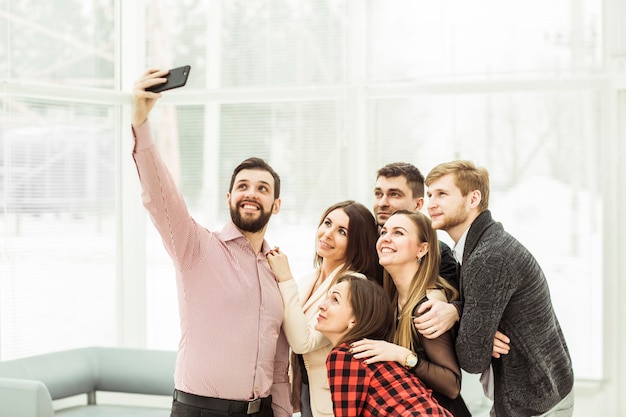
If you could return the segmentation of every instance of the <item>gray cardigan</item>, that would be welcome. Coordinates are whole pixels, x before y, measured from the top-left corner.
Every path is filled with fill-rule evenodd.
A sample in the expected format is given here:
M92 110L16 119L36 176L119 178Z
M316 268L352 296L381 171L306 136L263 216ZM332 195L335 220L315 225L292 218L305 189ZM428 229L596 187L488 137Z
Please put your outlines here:
M495 222L488 210L481 213L470 226L465 245L461 273L461 282L464 304L456 345L456 350L461 367L471 373L482 373L492 362L494 373L494 408L498 417L521 417L540 415L553 407L571 391L573 386L573 370L569 352L551 302L548 285L540 266L530 252L519 242L505 231L500 223ZM497 329L510 337L510 352L499 359L492 359L493 340Z

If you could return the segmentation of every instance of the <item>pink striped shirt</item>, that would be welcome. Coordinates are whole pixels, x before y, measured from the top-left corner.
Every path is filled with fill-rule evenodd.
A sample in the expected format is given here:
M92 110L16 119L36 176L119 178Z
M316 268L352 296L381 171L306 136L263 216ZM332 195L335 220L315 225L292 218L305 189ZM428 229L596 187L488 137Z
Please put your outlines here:
M133 154L141 183L143 202L162 238L165 246L174 263L177 284L181 334L174 378L176 389L198 395L235 400L249 400L272 395L275 416L291 416L292 410L289 398L288 360L288 345L281 329L283 317L283 302L276 282L266 258L270 246L264 240L261 252L256 254L251 244L231 221L219 232L212 232L199 225L191 218L183 198L155 147L148 122L134 129L135 147Z

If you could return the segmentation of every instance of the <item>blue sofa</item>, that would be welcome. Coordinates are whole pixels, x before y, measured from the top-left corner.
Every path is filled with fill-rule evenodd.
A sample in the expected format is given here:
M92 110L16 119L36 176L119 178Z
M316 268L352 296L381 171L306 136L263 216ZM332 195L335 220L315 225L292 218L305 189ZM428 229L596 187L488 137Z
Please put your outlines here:
M171 409L162 407L115 404L97 404L96 395L98 391L166 396L171 396L174 388L173 378L176 352L170 351L105 347L89 347L45 354L7 361L0 362L0 417L51 417L55 416L76 417L169 417ZM57 410L53 409L53 401L79 395L86 395L85 403Z

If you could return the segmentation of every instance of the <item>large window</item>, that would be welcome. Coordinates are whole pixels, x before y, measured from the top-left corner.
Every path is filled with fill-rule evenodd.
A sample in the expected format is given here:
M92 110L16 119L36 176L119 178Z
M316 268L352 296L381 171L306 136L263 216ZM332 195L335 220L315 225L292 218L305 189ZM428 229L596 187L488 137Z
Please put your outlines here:
M114 344L116 336L116 266L115 163L114 152L115 146L111 106L72 104L20 98L8 95L1 117L6 121L0 137L0 303L0 351L5 358L89 344Z
M117 173L115 154L117 133L115 124L118 108L102 102L94 102L88 88L113 89L115 54L114 1L49 1L0 1L0 165L0 360L48 351L92 344L111 345L116 343L117 333L116 270L117 225L115 184Z
M550 10L532 1L519 11L515 2L418 2L370 2L360 6L352 2L299 2L267 2L221 2L210 11L219 13L219 31L198 28L197 35L172 30L169 44L178 45L186 35L187 48L172 47L171 65L185 64L191 38L197 39L199 57L220 60L215 69L193 74L201 86L204 82L225 98L205 108L180 106L176 109L177 135L167 127L152 126L158 139L162 140L195 217L208 227L219 228L228 218L225 196L233 167L250 154L268 159L283 177L283 210L271 223L269 239L288 253L300 274L312 268L313 232L324 207L348 197L371 206L375 170L387 162L402 160L413 162L426 173L435 163L456 158L472 159L490 170L493 191L492 206L494 216L537 256L548 277L556 309L570 344L578 377L601 378L601 328L590 324L601 318L602 293L597 283L602 281L602 214L605 204L591 179L603 174L596 143L602 135L604 84L588 77L602 68L599 2L581 2L573 9L568 2ZM165 336L164 322L175 335L177 329L173 279L170 265L157 237L148 223L149 256L156 261L147 275L152 290L149 341L175 348L177 337ZM580 323L571 299L588 299L591 337L575 332ZM291 86L300 93L293 100L284 100L284 86ZM569 82L557 86L551 82L553 76L566 74ZM367 76L359 78L352 67L365 63ZM288 16L295 16L296 21L275 25ZM589 241L594 241L592 252L583 249ZM586 75L577 80L572 74ZM177 145L169 144L174 135Z
M162 243L141 207L139 193L128 193L128 182L137 183L136 174L120 168L129 164L129 87L138 67L193 66L186 88L166 93L150 116L155 137L197 221L214 230L228 220L225 196L233 167L251 154L267 159L283 177L283 211L271 222L268 239L288 253L297 276L312 268L314 230L325 207L340 200L355 199L371 207L375 171L385 163L402 160L416 164L425 174L438 162L458 158L472 159L491 171L493 216L534 253L547 274L555 306L572 351L577 378L602 378L602 287L606 271L602 254L605 246L604 214L611 203L597 186L597 179L609 176L596 145L613 143L605 125L611 113L604 51L602 1L519 2L511 0L445 1L225 0L221 1L9 0L0 3L0 270L0 360L69 346L124 343L126 319L137 316L148 347L176 349L178 341L178 321L173 270ZM130 242L122 224L134 212L145 222L145 233ZM141 297L126 293L124 279L145 283ZM586 315L576 314L580 299L587 299ZM119 17L136 11L130 26Z

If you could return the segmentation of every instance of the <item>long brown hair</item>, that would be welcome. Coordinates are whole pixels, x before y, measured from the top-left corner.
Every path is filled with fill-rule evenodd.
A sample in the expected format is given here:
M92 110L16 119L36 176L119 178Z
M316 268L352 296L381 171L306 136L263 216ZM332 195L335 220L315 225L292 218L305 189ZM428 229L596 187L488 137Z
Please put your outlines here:
M382 340L391 341L394 330L394 322L393 311L390 300L385 292L378 283L353 275L347 274L341 276L337 279L337 283L346 282L349 284L349 295L348 299L353 311L355 322L354 327L347 332L337 344L348 343L365 338L369 338L377 340Z
M348 217L349 221L348 228L349 228L346 252L346 261L342 270L336 275L338 276L348 270L361 273L365 275L370 279L375 277L377 268L378 260L376 248L376 241L378 236L376 220L371 212L368 208L361 204L352 200L346 200L335 204L327 208L321 217L318 227L322 224L328 215L333 211L337 209L342 209ZM316 253L314 259L314 267L319 267L324 259Z
M423 256L418 269L411 281L408 298L399 315L397 328L394 338L394 343L415 351L413 334L414 328L412 317L413 310L426 295L428 289L443 289L449 302L458 298L458 291L444 279L439 276L440 256L439 243L436 232L432 227L430 219L422 213L405 210L398 210L389 217L400 215L405 216L415 224L417 231L417 241L428 243L428 252ZM383 286L393 304L397 306L397 289L391 276L385 271L383 278Z

